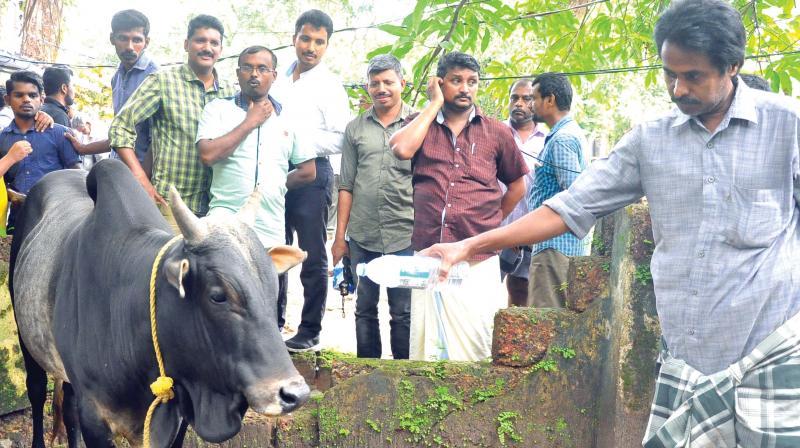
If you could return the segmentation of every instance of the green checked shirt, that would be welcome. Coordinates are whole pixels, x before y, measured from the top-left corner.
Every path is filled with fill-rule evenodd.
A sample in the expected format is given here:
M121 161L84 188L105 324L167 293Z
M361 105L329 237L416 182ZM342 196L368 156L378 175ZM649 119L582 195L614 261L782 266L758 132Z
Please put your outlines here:
M215 72L215 86L206 92L203 84L186 63L176 68L152 74L145 79L113 121L109 133L110 144L115 149L122 147L133 148L137 137L135 125L152 117L152 144L153 165L151 181L157 193L167 199L169 184L174 185L190 209L196 214L202 216L208 212L208 193L210 181L210 170L201 164L195 144L198 128L198 121L206 104L215 99L233 95L234 91L229 85L219 82Z

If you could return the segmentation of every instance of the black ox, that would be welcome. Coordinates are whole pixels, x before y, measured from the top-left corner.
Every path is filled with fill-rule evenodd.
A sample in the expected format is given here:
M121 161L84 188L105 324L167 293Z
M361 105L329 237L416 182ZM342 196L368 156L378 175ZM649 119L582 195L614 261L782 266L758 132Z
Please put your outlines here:
M142 446L145 415L154 397L148 386L159 376L152 340L148 299L151 268L158 251L174 234L151 200L122 163L112 160L100 162L87 176L75 169L49 173L32 189L19 213L12 246L10 287L27 374L26 384L33 408L34 448L44 447L42 416L46 390L46 371L64 382L64 416L70 446L76 446L78 426L88 448L114 446L112 438L121 434L134 446ZM175 399L156 407L151 426L151 446L160 447L181 446L187 423L206 441L220 442L238 433L247 407L274 416L294 409L308 398L309 388L292 364L278 330L276 320L277 274L302 261L304 254L296 249L281 246L267 253L247 223L254 218L253 197L235 218L224 221L195 218L174 190L170 193L171 208L184 237L166 251L157 273L157 330L167 374L175 380Z

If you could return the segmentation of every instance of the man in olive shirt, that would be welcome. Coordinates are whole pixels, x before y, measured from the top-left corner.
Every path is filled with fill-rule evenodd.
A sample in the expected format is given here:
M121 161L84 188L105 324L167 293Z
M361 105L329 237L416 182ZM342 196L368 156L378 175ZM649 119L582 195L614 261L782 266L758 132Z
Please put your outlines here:
M393 55L380 55L373 58L368 65L368 92L374 105L347 125L342 152L341 176L339 185L336 236L331 250L334 265L349 251L352 267L386 254L412 255L411 236L413 225L413 210L410 160L396 160L389 145L389 139L392 133L402 127L404 120L414 111L400 99L405 86L400 63ZM357 357L380 358L382 353L377 306L380 293L379 286L365 276L358 279L356 317ZM391 320L390 344L394 359L409 358L410 290L402 288L387 288ZM349 237L349 244L345 240L345 229Z

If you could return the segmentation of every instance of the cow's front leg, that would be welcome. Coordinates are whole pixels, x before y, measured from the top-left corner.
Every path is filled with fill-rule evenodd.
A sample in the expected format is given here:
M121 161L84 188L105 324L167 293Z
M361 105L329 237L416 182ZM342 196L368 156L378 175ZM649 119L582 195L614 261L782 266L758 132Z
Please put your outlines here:
M20 336L19 341L23 357L26 373L26 385L28 398L31 404L32 426L32 448L45 448L43 419L47 390L47 377L46 373L32 357L21 337Z
M114 448L113 435L107 423L99 416L93 403L83 397L78 397L78 411L81 433L85 444L87 448Z

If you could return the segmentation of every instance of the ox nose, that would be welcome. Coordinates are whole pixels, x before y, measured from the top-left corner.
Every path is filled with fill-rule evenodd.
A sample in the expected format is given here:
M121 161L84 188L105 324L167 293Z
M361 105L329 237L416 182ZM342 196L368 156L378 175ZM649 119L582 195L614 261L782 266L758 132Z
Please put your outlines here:
M283 412L287 413L291 412L305 403L309 399L310 389L302 377L291 381L281 387L279 393L280 404Z

